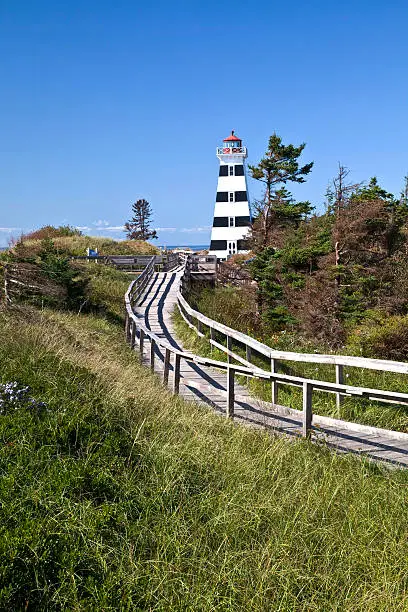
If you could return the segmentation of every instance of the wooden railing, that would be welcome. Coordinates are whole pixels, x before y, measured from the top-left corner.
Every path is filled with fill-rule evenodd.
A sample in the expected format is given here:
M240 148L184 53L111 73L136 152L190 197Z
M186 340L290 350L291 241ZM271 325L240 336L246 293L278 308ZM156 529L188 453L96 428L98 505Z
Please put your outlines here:
M304 436L309 436L312 428L313 410L313 391L320 391L335 394L339 401L343 397L355 397L401 405L408 406L408 394L384 390L345 385L343 379L343 366L350 366L374 370L408 374L408 363L334 355L308 354L276 351L248 336L221 324L192 309L179 291L177 296L179 309L186 322L203 337L204 325L209 329L211 344L223 350L228 355L228 362L222 362L181 351L152 332L145 324L143 319L136 316L134 309L154 273L154 263L153 259L139 277L131 283L125 297L126 313L126 337L133 350L138 345L140 354L143 355L145 343L150 342L150 367L154 370L156 350L161 349L163 360L163 383L168 386L171 361L173 355L173 392L178 394L180 385L180 363L182 359L200 365L213 367L226 372L227 417L233 418L235 402L235 378L237 374L272 382L272 403L277 405L278 384L292 385L301 388L303 393L302 428ZM284 360L308 363L324 363L334 365L336 370L336 383L285 374L277 372L277 361ZM267 371L251 364L252 350L271 359L271 370ZM245 359L233 351L233 339L246 347L246 355ZM378 432L383 430L353 423L342 423L358 431L374 430ZM216 341L213 336L216 330L226 337L226 346ZM403 432L387 432L397 438L408 437ZM335 420L316 416L316 421ZM241 362L235 365L232 360Z
M179 264L179 260L178 255L170 251L155 256L149 255L129 255L83 256L72 256L71 259L75 260L107 264L122 270L137 271L143 270L154 256L156 269L159 271L170 271Z
M249 376L254 375L251 369L240 366L205 358L178 350L149 329L142 318L137 317L134 310L153 276L155 266L154 257L139 277L131 283L125 296L125 328L126 338L132 349L135 349L137 344L141 356L143 356L146 341L150 343L149 358L151 368L154 372L154 367L157 349L161 349L163 358L163 383L168 386L171 361L171 355L173 355L173 393L178 394L180 385L180 367L181 359L203 366L212 366L227 372L227 417L233 417L235 396L234 381L236 373Z

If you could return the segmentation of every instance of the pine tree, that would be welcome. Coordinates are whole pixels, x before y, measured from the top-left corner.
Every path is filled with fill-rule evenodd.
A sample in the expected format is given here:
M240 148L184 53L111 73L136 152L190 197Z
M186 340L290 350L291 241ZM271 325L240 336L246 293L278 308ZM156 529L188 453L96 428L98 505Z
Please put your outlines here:
M408 175L404 177L404 186L400 196L400 204L406 208L408 208Z
M133 216L131 220L125 223L125 228L127 232L127 238L131 240L142 240L157 239L157 231L150 229L152 211L149 202L144 199L140 199L132 204L132 210Z
M270 240L275 214L275 210L280 213L280 221L284 223L286 218L290 226L290 218L299 216L299 205L294 206L295 202L282 187L289 182L301 183L305 182L305 176L309 174L313 166L313 161L299 168L299 158L305 147L305 143L298 146L282 144L282 139L274 133L269 139L267 151L257 166L248 166L252 177L266 184L262 200L256 203L257 220L252 233L255 249L260 250L270 245ZM309 203L302 203L303 215L308 214L311 209ZM282 206L283 200L285 203L284 210Z

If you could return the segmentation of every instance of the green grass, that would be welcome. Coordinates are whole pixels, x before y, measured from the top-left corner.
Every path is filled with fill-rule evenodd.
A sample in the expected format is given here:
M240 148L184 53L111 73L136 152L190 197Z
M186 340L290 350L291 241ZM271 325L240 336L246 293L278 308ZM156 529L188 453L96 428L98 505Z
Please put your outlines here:
M138 272L131 274L120 271L112 267L101 264L89 263L77 263L76 265L80 271L82 276L90 280L88 289L89 299L89 303L87 306L97 311L100 315L117 322L121 324L124 323L124 296L131 281L138 276Z
M394 405L355 398L345 398L340 407L336 406L335 395L316 391L313 394L313 410L316 414L383 428L404 432L408 432L408 407L401 405ZM386 372L379 372L346 367L345 383L355 386L378 389L384 389L408 393L408 376ZM185 348L193 351L201 355L223 361L227 361L227 356L223 351L211 347L209 340L209 334L207 330L204 338L199 338L194 330L187 325L176 308L173 317L176 331ZM279 364L278 371L290 375L335 382L334 366L284 361ZM278 402L283 405L302 410L302 389L283 385L279 385ZM248 379L244 377L238 377L241 383L247 385L251 392L265 401L271 401L271 384L257 379ZM252 363L269 371L270 365L268 359L253 354ZM233 351L245 358L244 348L234 345ZM225 345L225 338L221 334L214 339Z
M32 387L31 395L48 403L49 411L38 417L25 410L0 417L0 610L201 610L367 611L408 609L407 587L408 565L408 472L387 469L351 456L340 456L304 441L291 442L232 424L208 410L172 397L125 344L121 327L101 317L22 307L0 315L0 381L17 380ZM112 296L111 310L120 305Z

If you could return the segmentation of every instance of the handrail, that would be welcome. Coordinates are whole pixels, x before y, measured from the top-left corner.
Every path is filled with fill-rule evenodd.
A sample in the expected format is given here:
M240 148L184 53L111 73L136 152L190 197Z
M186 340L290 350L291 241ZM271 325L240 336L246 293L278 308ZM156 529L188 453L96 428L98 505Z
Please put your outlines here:
M183 296L181 292L178 292L177 297L178 302L189 316L197 320L211 328L224 334L251 348L257 352L271 359L320 364L342 365L374 370L408 374L408 363L388 360L358 357L354 356L340 355L305 353L298 353L287 351L280 351L272 348L243 333L218 322L193 309Z
M178 394L180 382L180 359L201 365L214 367L227 373L227 408L226 413L228 417L234 417L235 393L235 374L272 381L272 396L278 383L297 386L303 388L303 436L309 436L312 428L312 396L313 390L335 393L337 397L354 396L391 403L408 405L408 394L396 392L346 385L338 375L337 368L345 364L332 361L313 361L317 363L332 363L336 364L336 383L278 373L273 362L271 371L264 370L242 359L244 365L222 362L179 350L150 330L141 318L135 314L134 308L154 273L154 259L153 257L140 276L130 284L125 296L126 318L126 337L132 348L138 343L141 356L143 355L145 339L150 342L150 368L154 370L156 347L163 350L163 381L167 385L169 380L170 356L174 354L173 377L173 392ZM293 354L301 357L305 354L300 354L276 351L243 334L216 322L191 308L179 291L177 295L179 307L184 308L190 320L193 316L200 323L228 334L226 351L229 357L238 357L230 350L231 344L228 339L234 337L241 342L242 337L251 341L247 345L256 350L260 347L266 347L273 359L277 355L290 355L289 359L294 361ZM378 429L362 425L348 423L359 431ZM401 432L387 432L392 437L408 439L408 435ZM378 366L370 369L385 369L378 367L383 360L366 360L362 358L348 358L354 360L376 362ZM335 356L312 355L313 358L322 357L339 357ZM272 398L272 404L276 403L277 393ZM384 362L391 363L408 366L398 362ZM182 263L188 267L188 259ZM381 433L388 430L377 430Z

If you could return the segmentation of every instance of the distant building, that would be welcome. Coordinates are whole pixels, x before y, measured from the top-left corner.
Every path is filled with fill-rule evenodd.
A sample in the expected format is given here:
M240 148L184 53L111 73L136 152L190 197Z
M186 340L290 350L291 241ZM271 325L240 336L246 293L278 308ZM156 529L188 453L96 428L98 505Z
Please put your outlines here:
M249 251L247 240L249 229L251 225L251 215L246 176L245 159L247 155L247 148L242 146L242 141L232 131L231 135L224 139L222 147L217 147L217 156L220 161L219 175L209 255L216 255L219 260L226 260L229 256L239 253L245 254Z

